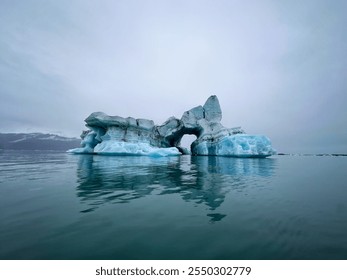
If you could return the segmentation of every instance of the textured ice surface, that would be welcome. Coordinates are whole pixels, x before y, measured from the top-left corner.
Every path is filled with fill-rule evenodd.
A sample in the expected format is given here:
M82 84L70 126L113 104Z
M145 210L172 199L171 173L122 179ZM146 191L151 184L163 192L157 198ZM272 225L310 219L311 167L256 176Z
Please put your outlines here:
M97 146L98 141L95 138L97 134L94 132L90 132L86 135L83 135L83 140L82 138L81 145L83 147L79 148L71 149L66 152L70 153L79 154L83 154L94 153L94 148L96 144Z
M218 141L213 143L205 141L198 144L193 148L193 154L204 155L231 156L240 157L265 157L270 156L276 154L276 151L272 148L270 140L266 136L260 135L236 134L237 135L227 136L222 138Z
M111 155L143 155L155 157L172 156L181 155L177 148L173 147L167 148L162 148L154 147L147 143L133 143L117 141L104 141L95 146L94 152L98 154Z

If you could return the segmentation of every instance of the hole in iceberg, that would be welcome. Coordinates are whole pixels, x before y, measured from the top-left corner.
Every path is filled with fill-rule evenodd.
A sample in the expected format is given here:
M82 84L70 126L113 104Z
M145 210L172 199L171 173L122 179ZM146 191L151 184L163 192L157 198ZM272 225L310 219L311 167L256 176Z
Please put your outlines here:
M181 138L180 147L184 148L188 151L191 152L191 145L197 138L197 136L193 134L189 135L191 134L186 134Z

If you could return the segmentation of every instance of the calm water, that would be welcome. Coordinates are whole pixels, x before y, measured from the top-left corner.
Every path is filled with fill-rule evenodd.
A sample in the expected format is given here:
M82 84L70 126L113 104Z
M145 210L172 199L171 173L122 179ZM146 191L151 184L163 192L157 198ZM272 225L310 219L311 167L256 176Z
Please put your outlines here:
M264 159L243 159L216 157L194 157L186 156L166 158L126 157L115 157L39 152L6 152L0 153L0 259L347 259L347 157L281 156Z

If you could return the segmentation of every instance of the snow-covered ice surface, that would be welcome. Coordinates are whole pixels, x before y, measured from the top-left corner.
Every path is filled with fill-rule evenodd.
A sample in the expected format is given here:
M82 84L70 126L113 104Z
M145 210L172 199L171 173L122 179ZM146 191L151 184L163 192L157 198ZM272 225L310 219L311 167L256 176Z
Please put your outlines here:
M168 156L174 156L181 155L177 148L173 147L167 148L162 148L154 147L147 143L136 143L116 141L104 141L95 146L94 152L98 154L113 155L138 155L136 156L142 155L155 157Z
M123 155L144 156L157 157L174 156L181 155L177 148L173 147L167 148L162 148L154 147L147 143L134 143L118 141L104 141L95 146L95 148L90 150L89 147L80 148L69 150L68 152L77 154L84 153L92 153L106 155Z
M214 143L209 142L205 141L198 144L193 148L193 154L204 155L231 156L236 157L267 157L276 154L276 151L272 148L270 140L266 136L260 135L236 134L237 135L227 136Z

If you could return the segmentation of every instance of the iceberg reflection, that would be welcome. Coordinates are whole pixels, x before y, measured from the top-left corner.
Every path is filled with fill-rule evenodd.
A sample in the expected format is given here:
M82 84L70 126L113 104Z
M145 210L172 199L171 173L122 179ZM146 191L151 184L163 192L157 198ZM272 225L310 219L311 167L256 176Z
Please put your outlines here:
M211 222L219 221L226 216L222 213L215 212L223 203L227 194L231 191L241 191L257 183L257 177L272 177L276 166L276 158L261 159L253 158L235 158L207 156L193 157L189 156L153 158L132 156L116 157L92 155L75 155L79 157L77 172L78 183L77 188L77 196L89 207L82 212L89 212L106 203L128 203L135 199L150 195L179 195L183 200L196 204L208 205L207 216L211 218Z

